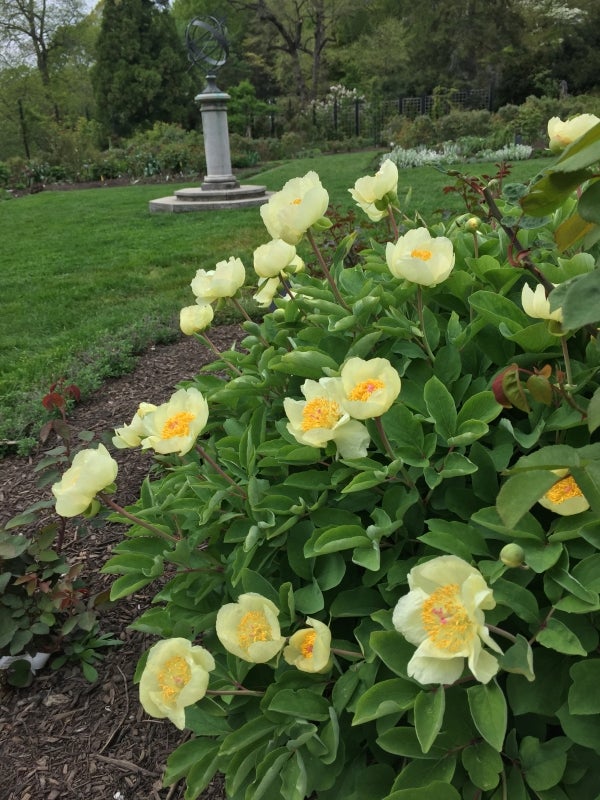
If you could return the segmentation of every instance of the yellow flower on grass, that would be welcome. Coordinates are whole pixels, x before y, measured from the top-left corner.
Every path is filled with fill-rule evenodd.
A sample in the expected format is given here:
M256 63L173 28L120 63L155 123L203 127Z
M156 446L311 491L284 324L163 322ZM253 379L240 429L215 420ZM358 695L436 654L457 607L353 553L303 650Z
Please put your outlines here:
M273 602L257 593L246 593L239 596L237 602L224 605L218 611L216 621L216 632L220 641L227 651L246 661L254 663L266 663L280 652L286 641L281 635L278 619L279 610Z
M192 705L205 696L209 680L209 672L215 668L215 662L211 654L202 646L193 646L189 640L182 638L172 638L160 641L151 648L140 680L139 691L141 704L147 713L156 718L169 718L178 729L183 729L185 724L185 707Z
M306 622L310 627L299 630L290 637L289 644L283 649L283 656L286 662L302 671L313 673L324 671L329 667L330 658L331 632L327 625L315 619L308 617Z
M568 470L553 470L559 479L538 501L542 506L562 516L568 516L581 513L589 509L589 503L573 477L568 474Z
M366 456L370 437L365 427L358 421L351 419L344 407L345 398L341 378L323 378L318 381L307 380L301 388L305 401L288 398L284 399L284 409L289 421L287 429L299 443L319 448L326 447L329 441L334 441L342 458L358 458Z
M289 244L296 245L312 225L322 218L326 211L329 203L329 195L322 185L318 176L314 171L310 171L305 176L292 179L287 182L280 191L271 196L268 202L260 207L260 214L269 233L273 239L280 239Z
M435 286L448 278L454 266L455 258L452 242L446 237L432 237L426 228L422 227L409 231L395 243L388 243L386 247L386 259L389 270L397 278L402 278L424 286Z
M233 297L245 281L245 267L239 258L230 257L227 261L218 262L214 270L199 269L190 285L199 305L208 304L220 298Z
M396 199L398 179L398 170L396 164L389 158L384 160L378 172L373 176L360 177L356 182L354 188L349 191L356 203L367 215L373 221L377 222L387 215L389 203Z
M545 287L539 283L533 291L528 284L524 284L522 291L521 300L523 308L526 314L532 318L550 320L561 322L563 318L562 311L560 307L553 311L550 308L550 302L546 294Z
M343 406L352 418L362 420L380 416L388 410L400 392L401 382L399 375L387 359L377 358L366 360L356 357L351 357L343 366L340 374L345 396Z
M253 257L253 263L255 271L260 278L273 278L278 276L285 271L288 266L295 262L297 257L295 246L286 242L281 239L273 239L273 240L256 248Z
M563 122L559 117L552 117L548 122L548 127L549 147L551 151L558 152L562 150L571 143L585 134L589 130L600 122L600 118L592 114L581 114Z
M118 470L117 462L112 458L104 445L99 444L97 449L88 449L80 451L75 455L71 467L63 474L62 479L50 488L56 499L55 507L58 514L64 517L72 517L84 513L94 499L97 494L115 481Z
M411 643L419 646L408 664L408 674L422 684L452 684L462 675L465 658L473 677L482 683L488 683L498 670L498 662L494 656L483 649L482 644L500 653L500 648L490 637L484 622L483 611L495 608L492 590L488 587L479 571L452 554L435 558L412 569L408 576L410 592L399 600L393 612L393 625Z
M214 317L214 312L211 304L198 304L185 307L180 310L180 329L186 335L192 335L205 329L210 326Z
M147 436L141 440L142 449L153 448L157 453L166 454L176 452L183 455L191 450L198 436L205 426L208 419L208 405L202 394L196 388L181 389L174 393L168 402L159 406L144 419Z
M112 439L113 444L117 449L133 448L138 447L141 443L142 438L148 434L144 422L144 418L151 412L157 409L155 404L141 402L130 424L115 429L115 435Z

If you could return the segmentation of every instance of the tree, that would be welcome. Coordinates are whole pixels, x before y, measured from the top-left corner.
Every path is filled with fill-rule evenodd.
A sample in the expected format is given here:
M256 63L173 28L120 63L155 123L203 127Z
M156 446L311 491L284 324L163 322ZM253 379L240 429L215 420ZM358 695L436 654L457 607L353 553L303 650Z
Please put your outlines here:
M15 56L24 61L28 61L33 58L44 84L48 86L51 80L50 71L50 57L55 44L54 39L55 33L60 29L74 24L83 18L82 4L81 0L0 0L0 42L4 49L3 57L8 66L14 65Z
M162 2L158 5L150 0L104 0L101 25L97 45L97 59L93 71L97 118L101 122L109 136L117 137L128 136L137 129L148 127L155 121L180 122L185 119L192 94L184 45L177 33L173 18Z

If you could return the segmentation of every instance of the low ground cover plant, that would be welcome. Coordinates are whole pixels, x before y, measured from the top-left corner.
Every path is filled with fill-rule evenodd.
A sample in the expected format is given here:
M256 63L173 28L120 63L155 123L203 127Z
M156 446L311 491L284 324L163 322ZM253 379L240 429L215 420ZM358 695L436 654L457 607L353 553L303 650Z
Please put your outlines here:
M533 186L509 185L462 176L472 194L479 194L481 213L426 227L398 210L397 169L388 158L375 176L360 178L350 193L358 206L383 232L356 264L344 264L354 235L346 236L327 261L318 242L327 236L328 193L314 172L290 181L260 211L270 239L254 253L258 301L272 308L260 323L245 322L246 338L158 407L142 403L134 418L115 431L114 446L152 449L161 471L145 480L138 503L121 510L113 497L113 459L107 450L92 450L86 473L69 470L53 489L67 517L100 498L130 530L103 569L116 575L112 598L127 596L169 570L176 570L133 626L158 637L137 668L141 702L147 712L192 732L168 761L165 784L187 778L186 798L197 798L217 770L225 774L228 798L419 800L596 798L600 726L596 699L600 562L600 490L598 304L588 301L600 291L598 257L600 119L583 129L561 124L552 128L553 147L561 136L561 154ZM239 292L245 267L233 255L213 270L198 270L191 286L197 302L181 313L186 330L209 342L212 306ZM300 263L296 247L305 241L313 252Z

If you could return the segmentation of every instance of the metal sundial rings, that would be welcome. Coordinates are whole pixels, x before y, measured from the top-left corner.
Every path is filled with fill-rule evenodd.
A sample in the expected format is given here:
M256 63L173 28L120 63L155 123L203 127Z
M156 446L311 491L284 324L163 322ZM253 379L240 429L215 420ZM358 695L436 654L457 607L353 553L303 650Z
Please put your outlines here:
M202 61L215 69L222 67L226 62L229 52L229 45L226 35L226 30L224 22L214 17L210 16L203 18L194 18L188 23L185 35L189 61L195 65Z

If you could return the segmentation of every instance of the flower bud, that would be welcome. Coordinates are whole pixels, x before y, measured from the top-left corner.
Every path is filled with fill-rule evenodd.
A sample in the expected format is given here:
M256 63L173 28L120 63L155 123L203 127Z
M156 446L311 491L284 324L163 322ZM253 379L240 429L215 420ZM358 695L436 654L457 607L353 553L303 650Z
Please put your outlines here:
M475 232L479 229L481 222L480 218L476 217L470 217L465 224L465 229L470 232Z
M499 558L504 565L508 567L520 567L524 562L524 551L522 547L515 543L509 543L502 548Z

